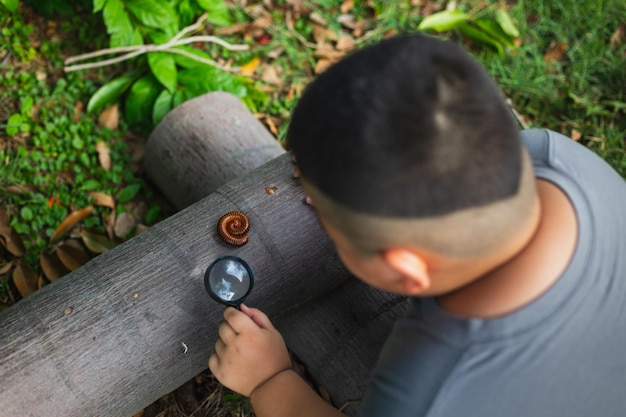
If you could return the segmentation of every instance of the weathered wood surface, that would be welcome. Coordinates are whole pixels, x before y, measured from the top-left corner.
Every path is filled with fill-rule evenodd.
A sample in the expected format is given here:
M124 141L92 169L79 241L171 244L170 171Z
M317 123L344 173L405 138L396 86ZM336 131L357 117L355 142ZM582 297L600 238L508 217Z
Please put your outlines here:
M206 196L227 182L236 178L282 154L284 150L267 130L249 111L237 97L223 92L213 92L188 101L171 111L154 130L145 149L144 163L146 171L168 199L178 209L184 208Z
M249 261L258 280L248 302L266 311L279 327L292 351L302 360L316 383L328 389L336 406L361 398L369 372L394 319L404 308L404 300L372 289L350 278L337 259L331 244L321 229L311 208L302 203L304 195L291 175L292 167L286 154L220 188L216 192L115 249L97 257L82 268L30 296L0 314L0 415L41 416L130 416L204 370L217 335L222 309L205 294L202 279L205 268L218 256L232 253ZM176 205L181 208L215 190L210 178L215 171L202 171L208 166L217 166L224 152L209 152L212 145L203 144L187 162L195 177L186 176L170 181L176 174L162 168L154 179L160 187L186 191ZM220 241L214 228L221 214L237 209L245 212L251 219L250 243L242 248L231 248ZM167 158L179 152L174 135L157 147L168 152L146 152L155 167L167 165ZM199 116L204 122L190 127L187 138L201 138L213 116ZM217 130L211 138L218 141L238 140L238 133L226 130L221 137ZM255 147L253 139L238 142L240 147ZM268 194L265 187L276 187L275 194ZM236 117L251 118L247 110ZM243 169L249 170L255 162L248 161ZM349 406L347 413L353 416L355 408ZM203 111L214 112L219 104ZM167 196L175 201L176 193Z
M247 260L256 273L256 287L247 301L275 317L287 309L327 292L347 280L347 274L340 265L311 208L303 204L303 193L291 176L292 166L287 154L220 188L206 198L160 223L122 245L97 257L81 268L36 292L0 314L0 409L3 416L129 416L176 388L205 369L216 338L223 308L208 297L203 286L203 272L218 255L234 254ZM250 242L242 248L230 247L220 241L214 229L221 214L235 209L243 211L251 218ZM267 194L265 186L276 187L275 194ZM189 348L184 354L183 342Z

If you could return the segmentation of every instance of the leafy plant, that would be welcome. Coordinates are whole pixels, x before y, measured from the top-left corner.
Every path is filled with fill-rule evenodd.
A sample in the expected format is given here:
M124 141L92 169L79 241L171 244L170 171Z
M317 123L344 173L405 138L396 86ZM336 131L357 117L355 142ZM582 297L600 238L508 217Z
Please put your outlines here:
M104 52L129 52L122 59L137 57L130 71L104 84L90 99L87 108L88 113L93 114L123 99L125 117L130 126L148 128L156 124L173 108L185 101L210 91L227 91L239 97L254 110L257 103L265 101L264 95L248 80L217 68L217 64L210 55L201 49L189 46L189 41L204 42L208 37L184 38L188 33L201 29L202 24L188 25L205 13L198 22L206 21L219 27L232 24L229 10L223 0L93 0L93 12L101 12L110 38L110 45L113 49ZM89 67L90 63L85 65L74 68ZM72 63L77 59L66 61Z

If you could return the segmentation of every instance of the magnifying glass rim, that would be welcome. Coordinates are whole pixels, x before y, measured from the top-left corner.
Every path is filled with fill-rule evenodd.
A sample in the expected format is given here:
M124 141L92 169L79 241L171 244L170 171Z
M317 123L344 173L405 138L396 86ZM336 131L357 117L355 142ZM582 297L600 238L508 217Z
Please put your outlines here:
M251 268L246 261L236 256L230 255L225 255L219 257L211 263L211 265L206 269L204 277L204 283L206 291L213 299L219 303L234 307L240 305L252 290L254 283L254 276ZM250 284L248 289L244 295L234 300L224 300L214 293L210 286L210 272L216 263L228 259L239 262L246 270L250 279Z

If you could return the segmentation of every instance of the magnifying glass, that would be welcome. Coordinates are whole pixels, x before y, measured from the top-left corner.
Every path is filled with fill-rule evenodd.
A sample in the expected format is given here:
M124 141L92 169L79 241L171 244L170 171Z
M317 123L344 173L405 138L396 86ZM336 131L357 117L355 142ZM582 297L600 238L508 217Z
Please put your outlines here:
M204 282L206 290L211 297L219 303L237 308L249 294L253 288L254 278L251 268L243 259L233 256L222 256L215 260L207 269L204 276Z

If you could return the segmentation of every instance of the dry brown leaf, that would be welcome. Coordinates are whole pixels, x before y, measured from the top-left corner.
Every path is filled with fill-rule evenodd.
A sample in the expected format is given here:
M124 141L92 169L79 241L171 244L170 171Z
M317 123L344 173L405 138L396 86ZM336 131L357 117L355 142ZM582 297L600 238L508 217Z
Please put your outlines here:
M112 210L109 215L107 215L104 219L104 225L109 239L113 239L114 235L114 230L115 222L116 218L114 209Z
M349 12L354 6L354 0L346 0L341 4L340 9L341 13L345 14Z
M79 233L85 245L90 251L94 253L99 254L103 253L113 248L118 244L110 240L105 236L92 232L86 229L82 229Z
M345 52L336 50L328 47L324 48L317 49L314 53L314 57L326 59L334 63L340 60L345 54Z
M107 171L110 171L111 165L110 150L104 141L99 141L96 145L96 149L98 153L99 162L102 168Z
M21 195L28 192L32 193L36 193L39 191L35 186L31 185L23 184L19 184L21 185L11 185L6 187L6 191L13 194L20 195Z
M38 289L38 275L24 263L19 263L16 267L13 272L13 282L19 292L23 298L27 296Z
M9 224L6 208L0 207L0 244L3 246L12 254L19 257L24 255L25 249L21 237L17 233Z
M563 42L558 44L556 41L551 41L550 45L549 45L547 50L543 57L544 62L551 63L559 61L562 57L564 53L567 48L567 44Z
M46 281L43 275L39 275L38 277L37 286L38 284L38 289L41 289L46 283Z
M40 265L44 273L49 281L53 282L64 275L70 271L63 265L55 254L42 253L40 260Z
M571 134L571 138L575 141L579 141L582 137L582 133L579 131L575 129L572 129Z
M254 57L254 58L245 64L241 66L240 73L245 76L253 76L256 70L260 63L260 61L258 57Z
M144 232L149 229L149 226L142 224L141 223L136 226L136 231L135 235L138 235Z
M84 249L68 242L65 242L56 248L56 253L59 259L65 267L71 271L75 270L89 261L90 257Z
M341 14L337 19L337 21L345 27L349 29L354 29L356 26L356 19L353 15L345 14Z
M5 264L1 266L0 267L0 278L9 274L14 265L14 261L10 261Z
M316 12L314 12L309 15L309 19L313 22L323 26L327 26L328 24L326 20L321 15Z
M77 224L87 217L93 213L94 207L90 205L80 210L70 213L61 223L53 233L50 238L51 242L56 240Z
M84 105L82 101L78 101L75 105L74 107L73 114L73 118L74 122L78 123L79 122L84 111Z
M93 198L94 201L94 205L99 206L107 207L113 209L115 208L115 202L113 197L105 193L99 192L91 192L90 191L89 196Z
M621 23L614 33L611 35L610 40L610 49L614 49L618 47L623 44L626 40L626 23Z
M264 65L263 70L261 77L261 79L265 82L269 84L276 85L280 85L281 81L278 75L278 72L275 67L274 67L270 65Z
M119 126L119 111L118 106L119 105L115 104L102 110L98 119L98 123L99 127L103 128L107 128L112 130L116 130Z
M336 49L340 51L347 51L354 48L355 47L355 43L354 39L348 36L345 36L340 38L337 42L335 46Z
M318 60L315 67L315 70L314 70L316 74L320 74L326 70L332 63L329 59L323 58L319 60Z
M273 135L274 134L276 137L278 134L278 130L276 126L271 117L266 117L266 119L265 119L269 129Z
M312 27L313 31L313 37L317 46L320 47L325 44L326 40L327 28L324 26L315 23L311 23L310 26Z

